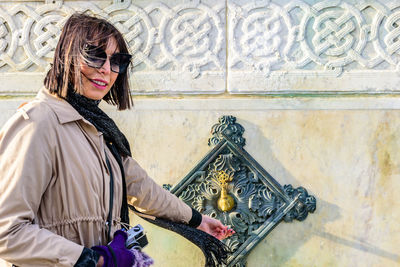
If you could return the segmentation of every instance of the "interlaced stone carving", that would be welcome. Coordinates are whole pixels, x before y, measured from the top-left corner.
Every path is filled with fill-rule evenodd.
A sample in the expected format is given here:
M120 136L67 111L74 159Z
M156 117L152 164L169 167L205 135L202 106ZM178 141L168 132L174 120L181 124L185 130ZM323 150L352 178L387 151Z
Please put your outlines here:
M135 54L135 66L144 63L149 69L161 69L170 63L192 72L194 77L201 73L201 67L211 63L218 68L222 68L220 53L223 47L224 35L220 12L225 6L217 5L211 7L196 1L168 8L167 4L151 2L145 7L136 6L132 1L118 1L102 9L94 3L50 1L46 4L34 5L27 3L19 3L6 10L0 7L0 38L1 64L10 66L16 70L27 70L32 64L45 67L55 47L62 26L66 17L75 11L87 11L109 18L125 35L132 50ZM345 1L334 2L322 1L311 6L304 1L291 2L285 5L270 1L254 1L240 7L231 2L230 23L230 45L232 49L231 66L244 62L265 73L281 68L285 64L299 69L312 62L328 68L341 68L355 61L366 67L375 67L377 60L372 54L365 58L363 52L369 40L378 43L375 38L380 38L385 46L381 52L382 45L375 46L376 54L391 64L397 65L398 60L390 60L390 56L399 50L399 38L400 32L397 13L392 6L386 7L379 3L353 5ZM375 13L371 25L367 24L366 14L361 12L368 7L374 7ZM15 53L18 48L23 48L26 60L16 59ZM298 39L303 43L301 47L295 47L301 51L290 51ZM162 52L155 57L154 46L159 44ZM158 21L151 16L158 11L162 16ZM296 61L292 57L295 53L304 55Z
M260 1L256 1L240 7L233 5L229 18L232 25L229 29L230 44L233 49L231 56L230 66L234 66L239 63L243 62L251 66L256 70L268 75L272 69L278 69L287 52L294 41L294 34L290 17L287 11L280 6L272 2L267 4Z
M0 7L0 65L9 67L5 69L0 68L0 71L42 71L47 67L55 49L62 27L67 17L75 11L86 12L108 18L124 34L134 56L134 67L145 68L149 70L163 70L170 69L186 71L190 72L195 79L205 70L223 70L225 56L223 52L224 40L224 30L220 12L224 9L224 3L210 7L198 1L193 1L170 7L160 2L152 2L144 7L140 7L128 1L116 1L112 4L102 8L94 1L49 1L44 4L26 3L20 3L5 11Z
M110 21L119 29L126 39L131 51L135 56L133 63L134 67L143 63L148 65L152 69L156 68L155 62L152 62L149 57L156 41L157 31L155 25L154 26L148 13L154 9L152 6L146 9L133 5L128 1L124 1L123 3L115 4L106 8L105 10L110 16Z
M62 26L69 15L76 11L83 11L90 10L91 13L102 13L99 8L95 5L88 3L80 5L79 8L73 9L59 1L55 1L48 4L30 5L21 3L6 9L0 7L0 16L4 21L2 25L3 32L1 42L2 52L0 56L0 66L8 66L5 71L22 71L32 70L33 71L43 71L48 65L57 44ZM29 68L35 64L38 68Z
M213 148L193 170L175 186L170 190L190 206L202 213L218 219L235 230L236 234L223 241L230 248L232 252L228 259L228 266L240 267L245 265L245 257L255 245L259 242L282 220L289 222L295 219L302 221L311 213L315 211L316 205L316 199L312 196L308 195L307 190L302 187L294 188L290 185L282 186L277 182L243 149L244 143L243 134L244 128L236 122L236 118L232 116L222 116L212 128L213 137L209 141L209 145Z
M312 5L305 1L256 1L242 5L231 3L229 19L231 25L229 35L229 57L231 58L229 66L232 71L251 68L255 71L269 75L273 71L286 70L284 71L305 70L304 74L322 70L334 71L338 77L345 71L372 69L379 65L382 71L382 62L390 63L383 68L396 70L400 59L398 51L400 47L399 38L400 32L398 18L398 11L399 5L393 2L386 6L379 1L362 1L357 3L341 0L343 1L317 1Z
M395 53L399 53L400 45L400 12L395 12L397 13L390 14L390 15L384 25L385 30L387 31L387 34L384 39L384 44L385 42L387 52L391 55Z
M16 32L16 27L13 23L13 22L9 16L6 12L0 8L0 68L8 63L12 65L13 63L11 59L11 58L14 54L17 47L16 41L12 34L15 30Z
M174 7L173 12L169 12L163 18L160 24L160 34L161 48L164 53L165 58L162 60L165 64L171 61L177 66L181 66L182 70L191 72L193 78L199 77L202 67L212 64L215 69L221 70L224 66L222 60L225 56L220 56L224 43L224 30L221 26L223 25L219 13L224 7L223 3L215 5L211 8L201 3L195 1Z
M201 0L185 1L174 4L164 1L135 2L130 0L116 0L111 3L103 1L9 1L0 3L0 73L14 73L45 72L53 55L60 31L67 17L75 11L86 12L110 19L124 35L134 56L132 66L141 83L155 77L160 79L148 84L140 85L151 89L135 88L139 93L155 93L159 90L186 92L186 88L189 93L206 91L202 78L207 77L209 91L223 93L225 88L221 87L224 79L228 79L228 86L235 85L236 72L241 72L237 79L246 72L253 77L265 77L268 82L264 86L254 83L255 91L272 91L279 87L289 91L310 77L317 80L324 76L340 77L343 73L354 75L350 83L355 83L359 74L367 75L371 71L391 73L400 71L400 37L399 20L400 4L396 1L358 1L340 0L336 1L274 0L246 1L236 0L211 2ZM393 85L397 81L393 78L383 90L394 90ZM237 88L229 89L230 92L240 92L243 85L238 83ZM178 77L185 81L179 86ZM362 90L371 86L366 82ZM289 76L295 78L292 85ZM226 54L225 42L229 48Z
M310 44L306 38L302 38L304 46L309 46L305 53L309 57L303 60L303 65L312 61L320 65L329 70L335 70L338 74L342 72L344 66L361 58L361 54L367 42L366 29L362 27L363 18L359 9L345 2L341 2L338 6L334 3L323 2L316 5L306 13L303 25L299 25L303 29L307 28L311 23L312 28L315 33ZM300 33L305 34L305 32Z
M338 15L334 13L330 15L328 11L314 17L315 21L313 27L315 34L312 40L314 46L314 50L317 55L321 55L323 53L329 56L341 56L350 49L355 41L355 37L351 33L355 30L357 26L352 19L352 15L345 11L338 17L330 17L333 15Z

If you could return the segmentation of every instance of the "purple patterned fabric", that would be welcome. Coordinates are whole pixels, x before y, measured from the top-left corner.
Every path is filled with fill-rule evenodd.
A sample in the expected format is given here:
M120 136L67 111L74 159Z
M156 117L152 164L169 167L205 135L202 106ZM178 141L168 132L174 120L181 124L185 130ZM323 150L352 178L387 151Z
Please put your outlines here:
M154 262L153 259L143 252L135 249L133 249L129 250L133 253L135 259L133 264L132 267L146 267L151 265L155 263Z

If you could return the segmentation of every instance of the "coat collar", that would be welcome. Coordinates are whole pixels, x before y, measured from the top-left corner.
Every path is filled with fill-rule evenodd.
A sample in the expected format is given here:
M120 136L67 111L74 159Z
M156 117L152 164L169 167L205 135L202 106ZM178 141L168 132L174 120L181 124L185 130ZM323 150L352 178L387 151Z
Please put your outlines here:
M67 101L61 98L54 94L51 94L46 88L42 88L39 92L36 98L45 102L49 105L56 115L61 125L70 122L79 120L83 120L86 121Z

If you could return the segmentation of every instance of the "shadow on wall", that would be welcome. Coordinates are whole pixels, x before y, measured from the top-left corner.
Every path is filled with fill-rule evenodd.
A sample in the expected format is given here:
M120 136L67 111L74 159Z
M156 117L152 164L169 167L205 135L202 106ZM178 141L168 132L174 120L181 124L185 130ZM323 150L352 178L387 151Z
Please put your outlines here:
M245 120L240 120L239 123L246 129L243 137L246 138L246 142L249 146L244 148L251 155L283 186L285 184L290 184L295 188L302 186L307 189L308 193L316 197L317 201L317 207L315 212L311 214L302 222L296 221L287 223L283 221L273 230L258 244L248 256L247 261L247 267L257 266L261 263L269 262L267 266L285 266L294 262L298 256L300 248L313 239L317 240L313 243L306 245L312 249L305 257L311 258L310 262L318 265L318 257L324 258L325 263L329 262L331 266L337 266L336 257L341 257L331 250L332 246L323 251L321 238L327 240L335 247L343 246L381 257L397 263L399 263L400 255L392 252L386 251L366 242L362 238L356 237L348 239L339 236L326 231L326 225L335 221L346 220L343 216L341 209L338 205L323 200L323 194L312 191L313 185L308 180L307 184L296 179L296 175L292 175L274 155L270 141L260 130L260 126ZM295 266L308 266L310 265L298 262ZM320 239L314 239L316 235ZM316 256L317 252L322 253Z

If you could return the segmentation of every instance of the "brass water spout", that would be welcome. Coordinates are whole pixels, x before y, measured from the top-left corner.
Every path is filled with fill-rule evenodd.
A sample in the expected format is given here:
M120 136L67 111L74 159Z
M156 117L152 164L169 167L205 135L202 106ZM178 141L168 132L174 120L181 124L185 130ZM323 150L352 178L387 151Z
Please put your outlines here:
M227 191L228 182L232 181L233 177L233 175L228 175L226 172L222 171L218 171L217 174L217 179L220 184L221 188L221 194L217 202L218 206L219 209L224 212L230 211L235 206L235 202L232 196L229 195Z

